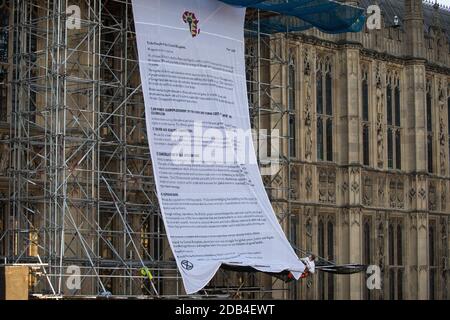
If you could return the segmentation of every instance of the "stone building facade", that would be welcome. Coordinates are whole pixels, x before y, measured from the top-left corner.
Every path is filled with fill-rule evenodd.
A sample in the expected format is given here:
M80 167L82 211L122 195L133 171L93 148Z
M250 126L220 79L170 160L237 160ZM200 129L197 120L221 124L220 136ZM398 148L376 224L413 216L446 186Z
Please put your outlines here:
M379 266L381 270L381 289L368 290L365 273L348 276L319 273L310 280L289 285L290 293L272 293L275 298L310 299L448 299L450 295L449 263L450 191L450 11L418 0L364 0L346 2L366 7L372 4L380 4L383 20L381 29L338 35L327 35L316 30L277 36L279 41L273 41L272 49L288 52L283 73L290 91L285 94L290 117L280 126L289 137L290 163L290 209L292 214L285 226L294 245L339 264L356 263ZM7 216L9 184L8 178L10 131L8 115L11 111L11 74L7 51L12 52L12 43L7 41L8 32L0 32L0 138L1 142L0 167L0 189L2 196L0 235ZM0 13L0 28L12 23L2 9ZM265 285L270 287L272 281L265 279ZM273 73L270 66L266 73Z
M293 35L289 43L293 50L296 81L296 131L292 138L298 151L293 166L294 178L298 186L292 206L298 213L298 242L300 246L338 263L355 262L380 266L382 273L382 290L368 290L364 275L341 276L319 275L313 286L314 290L303 287L298 291L302 298L379 299L449 299L449 246L450 180L449 141L450 135L449 62L449 35L450 11L419 0L400 1L363 1L358 4L364 7L374 4L380 5L383 19L381 30L365 30L361 33L336 36L325 35L313 30L300 35Z

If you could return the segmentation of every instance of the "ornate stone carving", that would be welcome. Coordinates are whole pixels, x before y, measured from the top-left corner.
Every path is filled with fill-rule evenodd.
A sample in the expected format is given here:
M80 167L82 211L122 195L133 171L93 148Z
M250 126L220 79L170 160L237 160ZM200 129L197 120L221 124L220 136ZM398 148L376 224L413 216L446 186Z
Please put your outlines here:
M283 179L284 181L282 174L280 173L279 172L273 180L272 180L275 184L276 186L281 187L283 186L283 181L284 183Z
M327 174L325 170L323 169L319 169L319 201L323 203L326 202L327 202Z
M312 157L313 148L312 125L312 82L311 63L308 49L305 49L304 54L304 72L305 94L304 122L305 124L305 157L307 161L311 161Z
M359 227L361 224L361 218L360 209L351 209L350 213L351 217L351 226L356 225Z
M265 186L267 186L271 184L271 176L263 176L263 182Z
M311 208L307 207L306 207L305 210L305 217L307 222L309 219L310 224L311 222L312 217Z
M365 177L363 181L363 197L362 202L363 200L363 205L369 206L372 205L373 201L373 182L371 178L372 177Z
M331 203L336 203L336 173L334 169L331 169L328 176L328 201Z
M445 63L445 60L446 52L449 52L445 50L446 48L447 41L445 33L442 32L440 28L439 27L438 33L436 37L436 59L438 62Z
M447 271L449 267L448 264L448 221L447 217L441 217L440 219L441 235L442 257L440 264L441 263L442 272L444 283L447 283L448 279L448 273ZM443 298L447 300L447 290L444 290L443 294Z
M415 208L415 197L411 197L411 195L412 194L408 193L408 208L411 209ZM414 191L415 194L415 190L411 189L410 188L410 192L413 191Z
M410 226L411 231L417 230L417 215L415 213L411 213L408 215L410 223L409 222Z
M393 178L390 182L389 187L389 199L390 207L393 208L397 208L401 209L404 208L404 185L402 181L397 178Z
M359 182L360 176L360 169L358 168L354 168L354 167L350 169L351 187L351 191L356 194L359 194L360 190L360 180Z
M434 182L430 182L429 184L429 188L428 193L429 193L428 198L428 209L431 211L437 211L437 200L436 187Z
M345 226L349 226L349 210L347 209L343 209L342 212L342 224Z
M348 55L348 71L350 76L357 76L358 72L358 57L357 52L353 51L350 51Z
M342 190L344 197L345 195L348 190L348 183L344 181L342 185Z
M349 188L349 177L347 172L348 172L346 168L342 168L338 170L339 175L339 179L338 180L340 183L339 188L340 186L340 199L344 200L342 201L347 201L347 197Z
M420 188L418 194L421 199L424 200L426 199L426 190L424 188Z
M382 80L381 75L380 65L378 63L376 74L376 103L377 117L376 121L377 143L377 159L378 167L383 167L384 161L384 138L383 125L384 103L385 98L384 96Z
M413 187L411 188L410 188L409 192L408 196L409 194L410 203L412 203L412 202L415 198L417 193L416 192L415 188Z
M445 175L446 171L446 139L445 112L445 107L447 104L447 98L441 82L439 92L439 97L438 101L439 105L439 136L440 158L440 170L442 175Z
M319 168L319 201L323 203L335 203L336 199L336 174L334 169Z
M389 203L391 208L396 208L396 182L395 180L391 180L389 184Z
M420 175L417 180L417 186L418 192L417 190L418 197L420 201L426 201L427 196L427 192L426 189L425 191L427 178L425 176L421 175ZM426 205L425 203L424 205Z
M305 187L306 191L307 199L311 199L313 183L312 180L312 169L310 166L306 166L305 169Z
M427 223L428 219L427 218L427 214L425 213L421 213L419 214L418 215L418 230L425 229L423 230L427 230Z
M355 181L353 181L351 186L352 188L352 192L356 194L360 193L359 192L359 183Z
M384 238L385 240L384 233L384 221L383 223L384 218L380 215L377 215L377 234L376 251L378 259L378 264L383 271L384 267L385 257L384 247L385 243Z
M421 272L426 272L428 269L429 268L428 265L420 265L418 271Z
M416 66L415 69L415 71L417 75L417 82L415 83L416 87L416 90L419 92L423 92L425 91L426 81L426 73L424 68Z
M309 212L305 223L306 237L306 250L308 251L312 251L312 245L313 231L313 227L311 215Z
M378 195L379 205L383 205L384 200L385 190L386 181L384 177L380 177L378 180Z
M404 185L402 181L399 181L397 187L397 200L398 208L403 209L405 206L404 200L405 196Z
M440 220L441 234L442 244L442 248L445 249L446 249L447 245L447 233L448 233L447 229L448 225L447 218L445 217L441 217ZM447 255L447 251L445 250L442 251Z
M298 200L299 196L299 181L298 177L299 177L298 171L298 167L294 166L293 165L290 169L291 186L290 189L291 194L291 198L295 200Z

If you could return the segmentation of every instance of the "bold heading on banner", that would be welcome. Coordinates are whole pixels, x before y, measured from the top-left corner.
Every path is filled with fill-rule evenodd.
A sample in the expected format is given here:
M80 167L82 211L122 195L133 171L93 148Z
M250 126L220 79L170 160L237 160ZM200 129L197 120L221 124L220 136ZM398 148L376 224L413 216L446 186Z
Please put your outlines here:
M145 102L147 131L159 203L169 242L181 274L187 294L195 293L206 286L222 264L252 267L259 271L276 273L290 270L297 279L305 268L288 242L272 208L264 188L256 159L250 126L245 73L244 44L244 27L245 9L230 6L216 0L134 0L133 4L143 93Z

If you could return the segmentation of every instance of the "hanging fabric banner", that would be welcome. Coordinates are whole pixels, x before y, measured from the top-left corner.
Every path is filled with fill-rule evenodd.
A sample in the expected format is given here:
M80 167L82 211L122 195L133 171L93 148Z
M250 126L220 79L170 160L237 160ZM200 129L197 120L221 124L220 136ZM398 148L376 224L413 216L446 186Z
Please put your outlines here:
M146 114L147 131L159 203L169 242L188 294L194 293L206 286L222 264L251 267L259 271L276 273L288 270L298 279L305 268L290 245L276 217L263 185L257 162L251 134L246 85L244 50L244 25L245 9L231 6L216 0L133 0L133 5L140 69Z

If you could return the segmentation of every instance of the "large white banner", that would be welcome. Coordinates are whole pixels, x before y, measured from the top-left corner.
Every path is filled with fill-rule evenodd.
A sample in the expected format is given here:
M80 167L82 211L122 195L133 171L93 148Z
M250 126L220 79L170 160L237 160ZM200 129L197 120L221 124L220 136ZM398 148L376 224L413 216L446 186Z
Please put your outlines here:
M245 73L244 46L244 25L245 9L233 7L214 0L134 0L133 5L143 92L145 101L147 130L159 202L169 241L184 282L186 292L190 294L199 291L208 283L222 264L237 266L249 266L264 272L280 272L289 269L297 279L305 268L288 242L278 222L264 189L251 140Z

